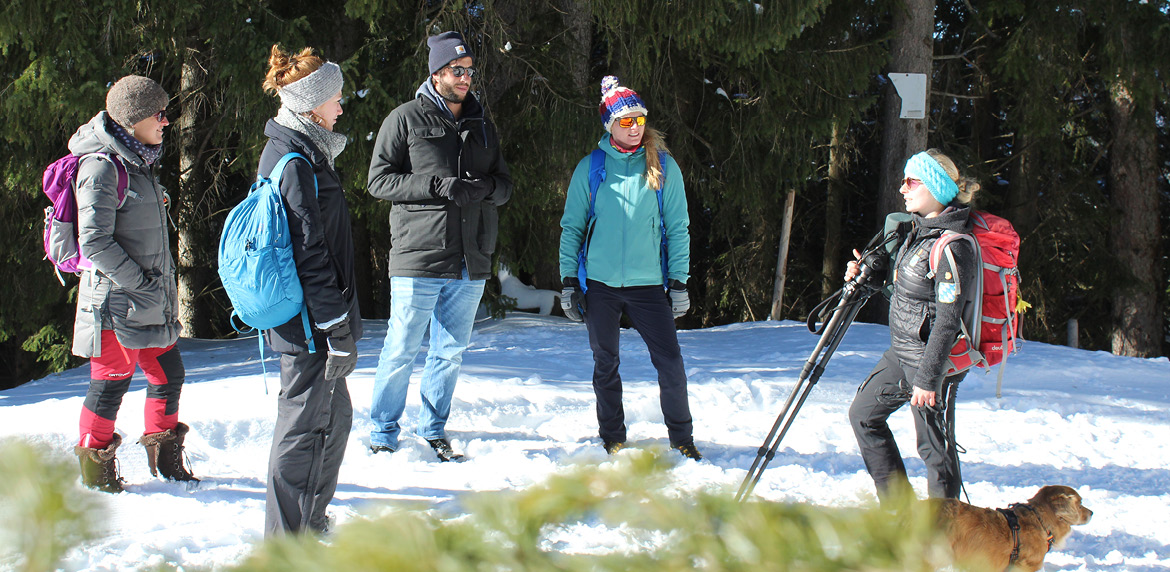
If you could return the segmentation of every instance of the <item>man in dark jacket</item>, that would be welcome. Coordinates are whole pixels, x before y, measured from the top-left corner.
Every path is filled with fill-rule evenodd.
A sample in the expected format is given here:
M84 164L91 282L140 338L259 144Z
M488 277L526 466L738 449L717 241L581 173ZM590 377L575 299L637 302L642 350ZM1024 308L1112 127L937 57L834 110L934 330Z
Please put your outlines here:
M477 74L472 53L458 32L447 32L428 38L430 77L418 88L415 99L396 107L384 121L378 135L369 172L369 192L377 198L393 202L390 218L392 241L389 263L391 282L391 317L375 378L371 416L374 425L370 446L373 452L392 452L399 447L400 424L410 377L425 332L430 329L429 349L421 382L422 406L415 432L424 438L444 462L462 457L453 452L444 430L464 351L469 342L475 315L488 277L498 231L497 207L511 198L512 181L500 151L497 131L470 90Z

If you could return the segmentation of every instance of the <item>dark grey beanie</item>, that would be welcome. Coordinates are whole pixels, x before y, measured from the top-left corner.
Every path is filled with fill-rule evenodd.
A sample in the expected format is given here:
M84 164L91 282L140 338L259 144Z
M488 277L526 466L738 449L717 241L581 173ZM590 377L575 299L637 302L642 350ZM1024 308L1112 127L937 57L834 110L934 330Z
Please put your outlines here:
M111 118L123 127L128 128L148 117L166 109L170 97L159 84L150 78L134 75L130 75L120 79L109 90L106 100L106 109Z
M466 45L460 32L450 31L429 37L427 41L429 48L429 70L431 74L436 73L452 61L465 57L474 57L470 50Z

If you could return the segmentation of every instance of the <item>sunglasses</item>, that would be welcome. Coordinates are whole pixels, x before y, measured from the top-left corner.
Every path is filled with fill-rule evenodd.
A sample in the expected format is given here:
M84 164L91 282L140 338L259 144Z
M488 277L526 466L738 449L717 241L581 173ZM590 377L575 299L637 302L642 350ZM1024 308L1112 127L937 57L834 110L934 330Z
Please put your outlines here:
M478 73L477 68L454 65L448 67L451 71L453 77L458 78L466 74L471 79L477 77Z
M636 117L623 117L618 119L618 125L622 128L632 128L635 124L642 126L646 124L646 116L638 116Z
M167 118L166 114L166 110L164 109L151 116L159 122L163 122Z
M912 189L920 185L922 185L922 181L915 178L907 177L902 180L901 184L906 187Z

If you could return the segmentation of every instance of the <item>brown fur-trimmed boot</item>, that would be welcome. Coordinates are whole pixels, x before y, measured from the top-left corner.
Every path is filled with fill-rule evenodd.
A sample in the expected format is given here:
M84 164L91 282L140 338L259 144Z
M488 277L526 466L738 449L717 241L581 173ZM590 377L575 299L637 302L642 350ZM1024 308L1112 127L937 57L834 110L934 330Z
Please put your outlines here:
M183 453L185 436L189 430L188 426L179 422L175 428L160 432L144 435L137 441L145 447L148 458L148 465L152 475L157 476L161 475L165 479L175 481L200 481L183 465Z
M124 482L118 474L116 463L116 449L121 445L122 437L114 432L112 441L103 449L88 448L75 445L74 451L79 457L82 481L88 487L106 492L114 493L123 492L122 482Z

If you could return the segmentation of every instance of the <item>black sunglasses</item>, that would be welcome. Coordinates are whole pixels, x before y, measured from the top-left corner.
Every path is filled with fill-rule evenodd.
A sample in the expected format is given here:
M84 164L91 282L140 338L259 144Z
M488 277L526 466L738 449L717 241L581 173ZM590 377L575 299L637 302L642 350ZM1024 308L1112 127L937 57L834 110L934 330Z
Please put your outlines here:
M474 79L478 74L477 68L473 67L468 67L456 65L448 66L451 71L453 76L457 78L462 77L465 73L470 78Z

